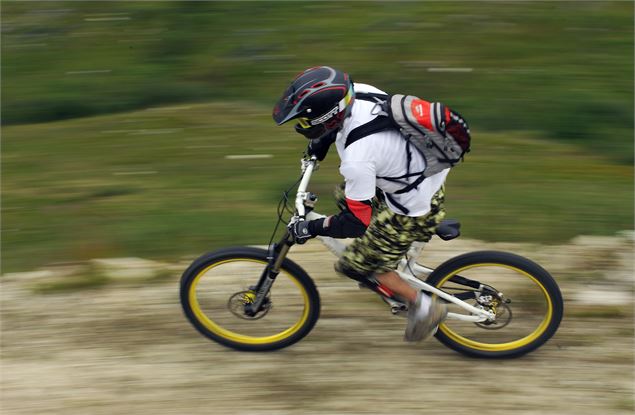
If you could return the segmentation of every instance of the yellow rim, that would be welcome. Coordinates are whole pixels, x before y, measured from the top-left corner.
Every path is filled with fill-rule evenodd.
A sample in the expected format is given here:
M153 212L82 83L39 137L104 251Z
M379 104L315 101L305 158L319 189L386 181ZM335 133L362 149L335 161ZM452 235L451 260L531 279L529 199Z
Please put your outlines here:
M547 313L545 317L539 325L533 332L522 338L511 342L501 343L487 343L479 342L466 338L451 330L447 325L443 323L439 325L439 330L454 341L468 347L484 351L498 352L507 351L523 347L533 342L546 331L553 314L553 305L550 297L544 286L534 277L521 269L509 265L494 263L485 263L466 266L444 277L436 286L441 287L445 282L453 276L472 268L487 266L495 266L507 268L520 273L532 280L542 291L547 302Z
M243 335L224 328L217 324L206 316L201 309L196 294L196 288L202 276L207 272L217 266L230 262L243 261L266 264L264 261L247 258L236 258L228 260L222 261L213 264L207 267L197 274L190 287L188 296L191 308L197 319L201 323L209 330L217 335L232 341L245 344L264 344L277 342L289 337L297 332L307 321L309 314L310 306L308 294L304 288L294 276L284 271L281 272L278 278L284 273L296 284L302 294L304 302L304 309L301 318L291 327L279 333L270 336L258 337Z

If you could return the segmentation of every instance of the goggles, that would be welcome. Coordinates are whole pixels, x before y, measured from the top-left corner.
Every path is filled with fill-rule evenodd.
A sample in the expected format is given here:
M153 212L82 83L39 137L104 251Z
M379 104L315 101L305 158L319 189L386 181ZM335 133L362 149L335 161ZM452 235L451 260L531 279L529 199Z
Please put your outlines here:
M301 117L297 119L299 127L303 129L307 129L311 128L311 126L309 118L305 117Z
M341 99L338 103L338 105L323 115L310 120L308 117L301 117L297 118L298 124L295 128L302 129L308 129L316 127L325 123L342 112L346 110L353 100L354 94L352 84L345 97Z
M324 124L313 126L309 126L309 128L303 128L300 123L295 125L295 130L310 140L314 140L319 139L333 131L326 128Z

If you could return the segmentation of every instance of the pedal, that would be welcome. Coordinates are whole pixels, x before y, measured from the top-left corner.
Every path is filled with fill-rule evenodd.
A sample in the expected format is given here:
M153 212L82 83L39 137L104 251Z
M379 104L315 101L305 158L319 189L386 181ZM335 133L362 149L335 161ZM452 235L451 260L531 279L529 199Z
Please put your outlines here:
M399 315L404 313L407 312L407 306L404 304L400 305L395 305L391 306L391 313L394 315Z

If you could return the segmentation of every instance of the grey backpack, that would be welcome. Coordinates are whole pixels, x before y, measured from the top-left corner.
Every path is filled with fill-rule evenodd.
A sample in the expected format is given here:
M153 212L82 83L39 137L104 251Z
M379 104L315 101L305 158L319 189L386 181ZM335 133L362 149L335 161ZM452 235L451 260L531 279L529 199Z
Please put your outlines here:
M398 178L379 177L387 180L398 181L406 179L406 186L394 193L405 193L417 187L424 179L454 166L461 161L470 148L470 141L469 128L461 116L440 103L432 103L411 95L386 95L370 93L357 93L355 98L375 102L379 109L379 115L371 121L352 130L348 135L346 139L345 147L360 139L372 134L389 129L397 129L407 142L424 156L426 164L425 170L421 172L409 173L409 167L406 175ZM419 176L413 183L407 183L407 178ZM412 156L408 152L408 165Z

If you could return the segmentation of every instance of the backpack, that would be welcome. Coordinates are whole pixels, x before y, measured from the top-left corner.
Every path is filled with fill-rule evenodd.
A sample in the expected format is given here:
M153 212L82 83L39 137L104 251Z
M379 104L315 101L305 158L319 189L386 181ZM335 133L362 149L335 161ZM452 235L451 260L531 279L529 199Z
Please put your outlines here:
M382 179L399 182L406 178L405 187L393 193L399 194L407 192L417 187L424 179L454 166L462 160L464 156L470 149L470 137L467 125L461 116L440 103L432 103L411 95L388 95L372 93L357 93L355 98L376 103L379 115L371 121L352 130L346 138L345 147L365 137L378 132L391 129L397 129L407 142L408 158L408 166L406 175L399 177L378 177ZM410 148L411 144L425 158L426 168L420 172L410 173L409 169L411 158ZM458 123L461 133L452 135L448 128L453 123ZM407 178L419 176L414 182L407 184Z

